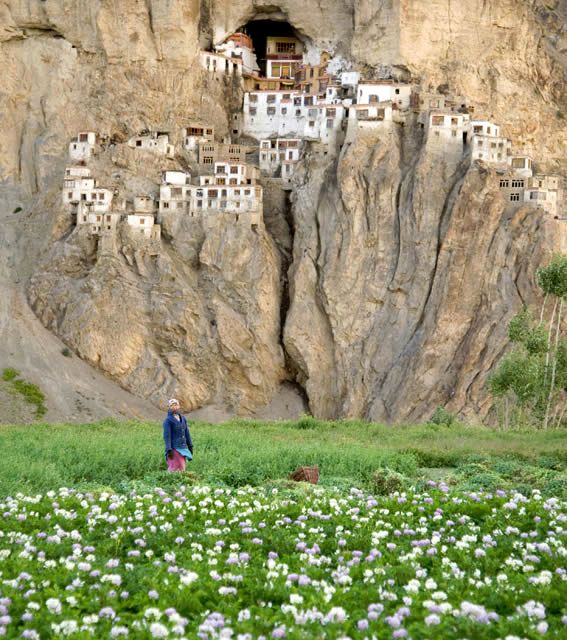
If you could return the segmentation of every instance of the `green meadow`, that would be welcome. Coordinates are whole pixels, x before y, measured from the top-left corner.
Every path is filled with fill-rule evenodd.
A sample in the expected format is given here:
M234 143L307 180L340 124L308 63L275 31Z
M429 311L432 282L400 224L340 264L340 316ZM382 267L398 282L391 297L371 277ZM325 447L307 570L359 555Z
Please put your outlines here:
M321 484L346 488L354 485L381 494L420 485L428 480L441 481L456 489L490 491L501 488L528 492L535 488L546 495L567 496L567 439L562 432L497 431L479 426L425 424L410 426L392 426L356 421L325 422L306 417L296 421L269 422L237 420L215 425L198 422L190 424L196 453L185 474L169 474L165 469L160 423L105 421L86 425L57 424L9 425L0 427L0 497L20 492L27 494L65 487L94 490L105 488L119 492L174 487L180 483L195 482L236 487L288 483L287 476L300 465L319 465Z

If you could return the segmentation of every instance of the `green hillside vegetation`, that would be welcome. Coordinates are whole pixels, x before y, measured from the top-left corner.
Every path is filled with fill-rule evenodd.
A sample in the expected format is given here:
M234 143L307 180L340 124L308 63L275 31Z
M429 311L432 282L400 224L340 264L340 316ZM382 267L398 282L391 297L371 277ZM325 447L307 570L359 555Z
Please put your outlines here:
M504 432L455 424L449 427L435 424L396 427L356 421L325 422L306 417L296 421L267 422L235 420L219 425L192 423L191 430L195 445L195 458L185 474L168 474L165 470L161 424L151 423L105 421L87 425L52 425L42 424L0 427L0 447L3 457L0 473L0 495L42 492L64 486L93 490L108 488L121 492L133 489L173 488L181 483L194 482L233 486L288 483L287 476L300 465L320 465L321 484L339 487L357 486L384 493L420 485L430 479L443 481L456 488L483 491L512 488L527 492L536 487L546 495L567 496L567 440L561 431L535 432Z

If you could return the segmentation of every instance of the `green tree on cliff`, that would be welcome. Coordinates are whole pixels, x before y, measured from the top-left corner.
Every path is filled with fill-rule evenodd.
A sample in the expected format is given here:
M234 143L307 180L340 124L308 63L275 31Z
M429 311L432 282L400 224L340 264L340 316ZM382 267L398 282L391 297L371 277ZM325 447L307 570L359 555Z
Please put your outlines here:
M503 359L496 372L489 378L489 386L495 397L500 398L501 420L507 427L512 421L540 426L544 428L567 426L567 339L562 328L565 304L567 300L567 255L556 255L550 264L537 270L537 280L544 296L538 319L534 319L530 310L525 309L512 319L507 332L515 348ZM545 314L551 302L551 317L546 321Z

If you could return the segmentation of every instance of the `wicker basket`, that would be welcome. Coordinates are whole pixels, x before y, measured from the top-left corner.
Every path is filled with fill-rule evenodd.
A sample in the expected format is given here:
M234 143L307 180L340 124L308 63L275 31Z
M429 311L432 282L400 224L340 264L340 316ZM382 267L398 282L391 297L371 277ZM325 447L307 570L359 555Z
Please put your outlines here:
M289 479L296 481L300 481L307 482L314 484L318 484L319 478L319 470L318 466L306 467L302 466L295 471L289 475Z

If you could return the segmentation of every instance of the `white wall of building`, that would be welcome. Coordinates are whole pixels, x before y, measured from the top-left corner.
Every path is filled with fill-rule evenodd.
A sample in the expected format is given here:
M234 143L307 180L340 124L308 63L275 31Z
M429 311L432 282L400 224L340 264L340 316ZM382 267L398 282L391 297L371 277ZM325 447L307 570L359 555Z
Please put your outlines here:
M149 134L151 135L137 136L132 137L128 142L128 146L135 149L147 151L173 158L175 153L174 145L169 143L169 136L165 134L161 135Z
M162 183L172 185L185 185L191 183L191 173L184 171L165 171L162 175Z
M473 135L472 146L472 160L479 160L491 164L508 166L509 161L508 159L511 152L511 142L506 138L498 136L488 135Z
M236 58L230 59L223 55L205 51L201 51L200 56L201 66L207 71L211 73L215 73L231 75L235 74L240 75L242 74L242 61Z

